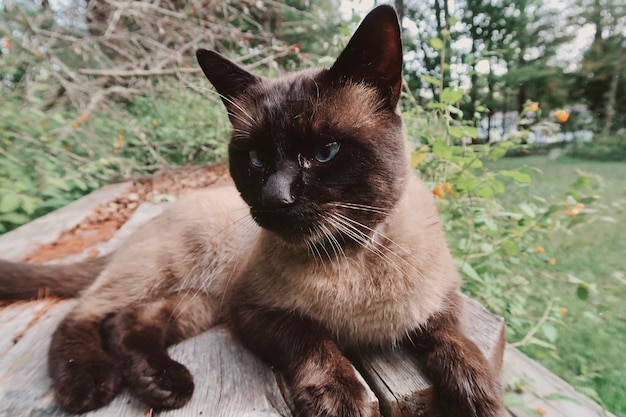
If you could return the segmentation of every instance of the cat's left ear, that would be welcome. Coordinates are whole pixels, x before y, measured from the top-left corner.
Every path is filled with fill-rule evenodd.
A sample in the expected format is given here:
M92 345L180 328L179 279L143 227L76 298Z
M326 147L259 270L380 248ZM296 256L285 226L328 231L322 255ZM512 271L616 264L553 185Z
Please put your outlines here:
M241 94L260 81L260 79L240 66L224 57L216 52L203 49L199 49L196 53L197 60L202 70L219 94L226 107L230 107L234 98Z
M331 76L337 79L349 79L356 82L363 82L375 86L389 105L394 108L399 100L402 84L402 51L401 32L397 15L393 7L386 5L381 5L372 10L364 19L350 40L348 44L329 71Z

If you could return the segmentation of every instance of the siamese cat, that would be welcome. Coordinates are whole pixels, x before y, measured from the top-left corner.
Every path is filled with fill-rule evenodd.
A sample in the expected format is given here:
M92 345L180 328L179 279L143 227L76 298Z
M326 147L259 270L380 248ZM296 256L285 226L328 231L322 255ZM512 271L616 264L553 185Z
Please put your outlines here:
M169 358L167 348L225 321L240 343L283 374L299 417L372 417L380 414L369 406L364 391L344 353L349 349L406 344L416 351L436 389L436 400L446 417L498 417L503 415L502 393L496 376L476 346L459 331L459 278L442 232L431 193L410 169L407 143L397 106L402 86L402 50L400 28L394 9L381 5L369 13L330 69L307 70L276 79L259 78L215 52L200 49L196 55L202 70L222 98L233 126L229 151L230 172L236 186L199 192L181 199L136 232L111 256L70 265L33 265L0 261L0 300L34 297L41 291L63 297L80 296L80 302L59 325L51 340L48 362L56 399L63 409L79 413L105 406L125 387L147 405L161 410L182 407L191 397L195 385L187 368Z

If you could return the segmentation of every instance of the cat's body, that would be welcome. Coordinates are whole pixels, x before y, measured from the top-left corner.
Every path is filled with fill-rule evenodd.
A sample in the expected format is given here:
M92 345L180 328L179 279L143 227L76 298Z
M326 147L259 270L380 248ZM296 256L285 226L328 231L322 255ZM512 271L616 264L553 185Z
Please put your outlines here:
M210 328L219 321L226 321L241 343L283 373L300 416L365 417L379 414L368 407L364 391L341 350L410 342L423 357L426 371L438 388L438 403L446 416L501 417L503 410L500 387L479 351L458 329L460 281L444 239L431 193L410 171L401 120L395 109L400 95L402 56L398 23L392 8L382 6L369 14L331 70L311 70L274 80L260 79L213 52L198 51L200 65L223 99L233 124L233 135L229 150L230 170L238 190L226 186L180 199L162 214L139 229L112 257L84 264L50 269L0 261L0 298L29 294L38 286L54 286L63 274L77 277L74 284L58 284L60 296L69 296L83 289L79 304L63 321L52 338L48 365L59 404L77 413L106 405L125 386L147 404L161 409L184 406L193 392L193 380L186 368L170 359L166 347ZM20 290L22 274L29 281ZM89 274L98 278L90 285Z

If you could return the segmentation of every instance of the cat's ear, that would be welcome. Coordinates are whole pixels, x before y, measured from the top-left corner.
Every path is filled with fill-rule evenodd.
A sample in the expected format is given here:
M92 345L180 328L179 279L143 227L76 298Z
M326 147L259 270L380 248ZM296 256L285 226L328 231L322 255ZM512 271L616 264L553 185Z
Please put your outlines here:
M350 79L357 82L364 82L375 86L391 107L395 107L399 99L402 83L402 50L401 33L397 15L393 7L386 5L381 5L372 10L364 19L350 40L348 44L329 71L331 76L337 79Z
M230 107L233 98L243 93L252 86L258 83L260 79L237 64L229 60L216 52L203 49L199 49L196 53L196 57L203 72L220 95L221 99L227 107Z

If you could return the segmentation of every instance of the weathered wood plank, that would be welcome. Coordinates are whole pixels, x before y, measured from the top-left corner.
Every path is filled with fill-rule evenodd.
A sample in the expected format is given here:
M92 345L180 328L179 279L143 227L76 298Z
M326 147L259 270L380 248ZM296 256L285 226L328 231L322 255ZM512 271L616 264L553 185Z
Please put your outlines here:
M292 415L282 395L273 372L268 366L238 344L224 326L220 326L170 349L171 356L188 367L194 377L196 387L190 403L180 410L158 413L164 417L210 416L221 417L237 417L241 416L254 417L286 417Z
M54 402L50 388L50 381L47 375L47 369L46 358L51 336L58 323L74 304L73 300L53 304L44 314L25 331L17 343L0 357L0 416L5 417L36 415L47 416L58 416L63 415ZM50 301L31 302L32 305L50 303ZM12 339L13 335L2 333L3 338L7 336Z
M85 218L88 213L99 205L110 201L130 188L133 183L125 182L105 186L71 203L66 206L0 236L0 252L3 259L20 259L41 245L53 242L59 237L61 233L77 225Z
M525 407L510 406L509 410L514 417L530 417L529 409L535 409L539 408L545 411L545 416L556 417L616 417L611 413L604 410L597 404L585 396L575 391L571 386L539 364L516 349L509 346L504 352L503 380L510 384L520 382L524 388L523 393L515 394Z
M364 377L379 399L381 410L386 417L427 416L433 416L431 408L433 395L432 386L425 376L418 361L410 352L403 348L398 348L392 351L383 351L370 353L357 361L357 367L361 370ZM505 327L503 319L488 312L478 303L464 296L465 306L463 328L465 333L481 350L495 371L499 371L502 364L502 356L505 343Z

